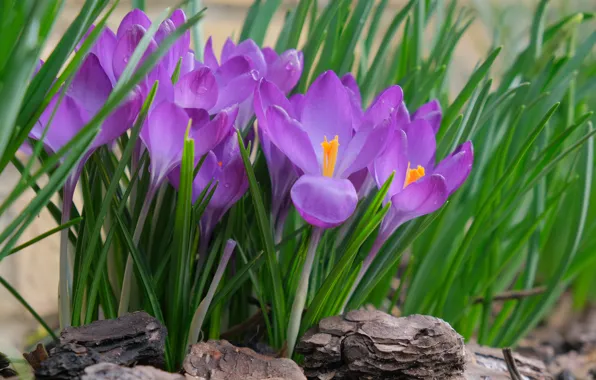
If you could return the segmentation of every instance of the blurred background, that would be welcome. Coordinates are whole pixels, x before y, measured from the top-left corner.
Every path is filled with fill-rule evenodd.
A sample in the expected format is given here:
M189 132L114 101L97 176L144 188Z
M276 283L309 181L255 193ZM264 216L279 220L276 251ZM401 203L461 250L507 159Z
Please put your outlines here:
M477 16L475 21L464 36L456 50L450 74L450 87L454 91L460 88L478 63L484 58L492 46L498 43L505 47L504 53L499 57L501 66L517 52L526 46L526 36L537 0L456 0L458 6L471 8ZM0 262L0 273L52 326L57 320L58 258L58 233ZM252 0L205 0L202 5L207 8L202 24L204 38L212 36L217 56L227 37L237 38L243 21ZM0 288L0 345L19 349L38 340L40 331L27 311L4 288ZM54 37L44 54L46 57L81 8L84 0L67 0L59 21L53 31ZM560 9L562 14L573 10L596 11L596 2L592 0L551 0L551 13L558 13L552 9ZM299 0L285 0L272 23L264 45L272 45L283 24L285 11L297 4ZM56 226L49 213L43 211L22 238L24 242ZM0 178L0 199L4 198L20 177L16 169L8 167ZM166 7L175 5L179 1L167 0L146 0L147 12L150 18L154 18ZM122 18L131 8L131 0L121 0L108 25L115 30ZM0 219L0 226L5 225L32 198L32 192L21 197L13 209ZM392 0L381 22L388 23L392 16L406 1ZM319 0L320 5L333 0Z

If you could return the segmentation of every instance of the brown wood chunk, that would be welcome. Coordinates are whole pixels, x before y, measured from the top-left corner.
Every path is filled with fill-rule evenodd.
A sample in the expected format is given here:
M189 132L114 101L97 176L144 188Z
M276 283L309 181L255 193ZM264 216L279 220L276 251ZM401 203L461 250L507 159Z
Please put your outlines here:
M216 380L259 380L263 379L276 380L306 380L298 364L288 359L275 358L259 354L248 348L238 348L224 340L215 341L211 340L193 345L183 364L187 379Z
M165 342L167 330L157 319L144 312L135 312L113 320L101 320L81 327L64 329L60 336L60 343L50 351L48 359L41 362L40 366L36 371L37 378L65 379L80 378L85 368L101 362L106 362L126 366L138 364L149 365L160 368L164 365Z
M379 311L358 310L350 312L343 316L337 316L324 319L314 328L308 331L297 346L297 352L304 355L304 366L306 377L313 379L464 379L465 351L463 339L449 324L437 318L419 315L397 318Z
M84 380L162 380L184 380L183 375L168 373L150 366L137 366L132 368L124 367L110 363L100 363L86 368L81 379Z

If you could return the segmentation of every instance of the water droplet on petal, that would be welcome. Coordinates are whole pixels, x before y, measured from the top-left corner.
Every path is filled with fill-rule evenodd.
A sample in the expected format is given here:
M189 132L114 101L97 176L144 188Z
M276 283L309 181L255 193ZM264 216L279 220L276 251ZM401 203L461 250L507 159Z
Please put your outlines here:
M258 80L260 77L260 75L258 71L253 69L253 70L250 71L250 74L254 80Z

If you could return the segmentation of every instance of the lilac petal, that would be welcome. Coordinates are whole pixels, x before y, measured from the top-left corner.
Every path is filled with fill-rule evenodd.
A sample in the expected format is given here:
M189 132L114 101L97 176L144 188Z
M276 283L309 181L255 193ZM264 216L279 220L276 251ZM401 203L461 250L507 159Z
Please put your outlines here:
M307 133L315 150L319 162L322 162L323 150L321 144L326 136L330 140L337 136L339 140L339 146L338 159L340 160L352 136L352 116L350 100L347 91L335 73L331 71L327 71L317 78L310 87L305 96L304 108L302 112L300 120L304 129Z
M372 166L371 173L378 187L381 188L387 180L391 174L395 171L395 175L387 194L389 198L402 190L405 182L408 166L408 141L404 130L396 130L390 142L384 151L375 160Z
M291 189L291 197L295 207L304 220L312 225L322 228L330 228L338 226L348 219L354 212L358 201L358 197L353 185L349 180L307 174L300 177Z
M306 173L311 174L320 174L321 170L317 160L316 155L308 135L301 127L300 123L290 118L286 112L278 106L274 106L267 109L266 115L267 119L267 130L272 142L298 167Z
M217 78L220 85L224 86L226 85L239 76L251 72L251 66L249 62L246 58L239 56L231 59L222 64L216 72Z
M431 213L437 210L444 204L447 199L448 195L447 185L443 176L437 174L433 174L409 185L402 191L394 195L391 199L392 205L402 223L417 217Z
M196 137L194 133L210 122L211 118L210 117L209 112L204 109L192 108L186 108L185 110L191 121L190 137L194 139Z
M196 61L194 53L190 51L188 51L183 57L180 67L180 75L182 76L194 70L196 65ZM199 68L198 66L197 69Z
M423 166L425 169L434 167L434 161L436 150L436 141L434 132L430 124L425 120L422 119L412 120L412 121L405 129L408 141L408 157L411 167L415 168L419 165Z
M374 128L363 129L357 132L349 143L342 159L339 163L338 173L340 178L345 178L357 171L368 167L379 154L384 151L393 132L392 125L388 119Z
M360 127L364 113L362 109L362 101L359 87L355 79L351 73L348 73L343 76L341 80L346 89L347 89L352 107L353 121L353 126L354 130L358 130Z
M98 58L95 54L89 53L73 79L71 86L67 89L67 94L74 98L85 110L90 115L95 115L97 112L105 103L112 90L112 84L109 78L103 69Z
M395 85L388 88L379 94L366 111L364 115L363 128L371 128L378 124L384 120L390 119L392 115L396 112L403 103L403 92L401 87Z
M297 51L294 49L290 49L280 55L276 61L268 66L266 78L275 84L285 93L290 92L298 82L302 73L303 67L303 56L302 52Z
M238 154L223 167L219 175L216 179L218 180L218 185L208 206L221 208L224 213L235 203L242 197L248 188L248 179L246 175L244 164L239 154ZM236 139L236 135L231 137Z
M214 106L217 100L218 94L218 89L215 77L209 68L204 67L184 75L176 84L175 87L175 103L184 108L200 108L208 110Z
M194 124L189 135L195 140L195 155L200 156L213 149L225 138L230 135L238 110L237 106L231 108L225 109L216 115L214 119L205 124L198 129L194 129Z
M348 178L352 183L358 194L365 183L366 181L369 177L369 170L366 168L359 170L351 174Z
M286 97L276 85L266 80L262 79L255 90L254 97L254 110L261 130L266 131L267 127L267 122L265 114L266 109L271 106L276 105L284 109L291 118L293 115L293 111L292 106Z
M441 107L439 102L435 99L419 107L412 116L412 119L424 119L428 121L433 129L435 135L439 130L442 118L442 112Z
M294 94L289 98L290 104L291 104L294 111L295 117L296 115L296 120L301 120L301 116L304 108L305 100L305 95L303 94Z
M116 78L113 71L113 55L116 48L117 42L116 36L112 30L106 27L102 32L91 49L90 52L97 56L102 67L114 86L116 82Z
M122 35L118 37L118 41L113 56L113 69L115 77L119 78L127 65L134 51L145 34L146 33L146 29L139 25L133 25L122 34ZM156 41L152 40L144 54L143 58L139 64L150 55L153 51L157 49Z
M236 46L232 54L228 55L225 52L227 46L224 46L224 52L222 52L222 62L230 59L233 57L241 56L247 59L252 69L256 70L261 78L267 74L267 65L263 54L259 46L252 40L248 39L248 40L243 41Z
M104 122L99 133L93 142L93 146L96 147L109 143L121 135L127 130L133 126L134 122L138 115L143 103L143 97L140 91L134 91L129 97L124 104L117 108L115 112L110 115Z
M205 45L204 52L204 63L205 65L213 70L217 70L219 67L219 65L214 53L212 43L212 36L211 38L210 36Z
M133 9L124 17L119 26L117 32L118 40L131 28L135 25L139 25L146 30L151 26L151 21L145 13L141 10L137 9Z
M171 78L162 66L158 64L139 85L141 92L145 97L149 94L155 82L159 80L159 85L158 85L154 100L151 106L153 108L161 103L165 101L173 103L175 99L174 92L174 86L171 81Z
M247 62L243 57L235 57L223 64L215 75L219 85L219 92L217 102L212 111L215 112L235 104L241 103L251 97L258 82L258 78Z
M202 165L193 182L193 204L200 194L207 185L215 176L215 172L220 170L217 158L213 152L208 152ZM172 169L167 176L168 180L173 187L178 190L180 186L181 167L179 165ZM198 156L195 159L195 167L202 157Z
M445 179L449 196L462 185L470 174L472 168L474 156L472 143L471 141L467 141L455 149L453 153L441 161L434 171L434 174L442 175Z
M227 38L225 42L224 43L222 50L221 59L222 64L229 59L234 56L239 54L234 54L235 52L236 46L232 40L230 39L232 38Z
M186 130L189 122L189 118L185 111L181 108L172 103L164 102L160 104L150 113L147 124L141 131L141 137L149 152L151 161L151 174L153 182L159 183L174 167L180 163Z
M56 111L45 137L44 144L51 152L55 153L72 139L81 129L87 122L89 117L82 107L71 97L66 94L62 100ZM37 140L41 139L45 128L47 127L59 99L59 94L57 94L50 102L38 121L29 133L30 137Z
M264 47L266 48L261 49L266 62L268 66L268 67L276 62L279 58L279 56L275 50L269 47Z
M402 129L407 128L407 125L411 122L411 118L410 117L409 112L404 102L402 102L397 108L393 116L396 126L398 129Z

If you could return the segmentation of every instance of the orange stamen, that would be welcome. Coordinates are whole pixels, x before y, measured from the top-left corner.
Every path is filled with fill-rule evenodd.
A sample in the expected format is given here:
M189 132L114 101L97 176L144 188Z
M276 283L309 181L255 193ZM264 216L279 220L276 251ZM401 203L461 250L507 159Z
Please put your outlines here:
M338 150L339 146L338 136L336 135L334 139L330 141L328 141L325 135L324 140L321 144L323 151L323 162L322 175L328 177L332 177L333 175L337 159Z
M425 173L425 168L419 165L414 169L410 169L410 163L408 163L408 167L406 176L403 188L405 188L412 183L416 182L420 178L424 177Z

